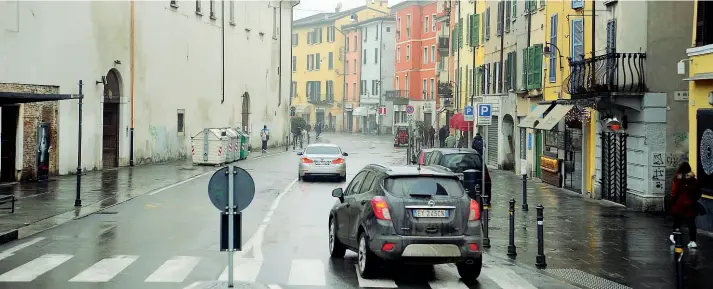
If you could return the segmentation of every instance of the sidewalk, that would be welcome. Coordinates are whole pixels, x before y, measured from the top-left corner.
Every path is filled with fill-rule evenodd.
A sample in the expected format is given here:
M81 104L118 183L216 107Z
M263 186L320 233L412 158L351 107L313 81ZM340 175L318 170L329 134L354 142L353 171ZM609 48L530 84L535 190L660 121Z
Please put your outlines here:
M604 278L634 288L675 288L673 253L673 247L668 237L671 232L672 220L666 218L643 213L629 211L621 205L586 198L581 195L534 180L527 180L529 212L522 211L522 177L507 171L490 170L493 183L489 230L492 247L487 251L493 255L506 257L508 241L508 202L510 198L515 198L515 242L517 249L516 263L534 267L537 248L536 206L541 203L544 207L544 244L548 273L589 288L627 288L599 278ZM698 249L685 249L684 260L686 264L686 288L709 288L713 281L713 239L699 234L698 239Z
M7 210L0 210L0 244L6 243L32 233L45 230L75 218L84 216L150 192L217 169L213 166L193 166L189 160L120 168L98 171L85 172L81 178L81 194L82 207L76 210L74 204L76 193L76 175L68 175L55 177L49 181L44 183L34 182L7 184L0 185L0 195L13 195L18 199L15 204L15 212L11 213ZM270 149L266 154L254 153L249 154L248 160L259 157L285 152L283 147ZM32 225L36 227L25 233L19 231Z

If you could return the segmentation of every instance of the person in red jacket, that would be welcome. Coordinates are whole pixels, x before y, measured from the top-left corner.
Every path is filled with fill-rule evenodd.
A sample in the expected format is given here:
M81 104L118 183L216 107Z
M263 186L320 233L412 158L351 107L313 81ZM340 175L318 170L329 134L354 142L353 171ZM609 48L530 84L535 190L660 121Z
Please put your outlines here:
M679 166L674 176L673 184L671 194L671 204L672 202L671 212L674 219L673 230L680 228L682 224L686 224L690 230L688 232L690 240L688 248L697 248L696 240L697 230L695 222L697 214L697 201L701 196L701 192L696 177L692 171L689 163L683 161ZM670 235L671 242L674 242L674 236Z

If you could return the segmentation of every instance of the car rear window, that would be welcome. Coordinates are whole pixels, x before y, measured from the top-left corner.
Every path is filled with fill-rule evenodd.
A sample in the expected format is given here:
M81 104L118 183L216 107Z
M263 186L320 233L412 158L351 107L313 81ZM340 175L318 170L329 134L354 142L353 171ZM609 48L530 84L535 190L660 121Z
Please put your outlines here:
M384 187L392 195L403 197L408 197L414 195L421 195L444 196L459 197L463 196L463 188L458 179L442 177L421 177L408 177L388 178L384 180Z
M469 169L473 169L480 170L482 167L481 159L479 155L472 153L458 153L454 154L450 154L444 155L442 161L443 165L454 172L459 173Z
M309 147L307 148L305 153L308 154L319 154L332 155L336 155L340 154L340 152L339 148L331 146L312 146L314 147Z

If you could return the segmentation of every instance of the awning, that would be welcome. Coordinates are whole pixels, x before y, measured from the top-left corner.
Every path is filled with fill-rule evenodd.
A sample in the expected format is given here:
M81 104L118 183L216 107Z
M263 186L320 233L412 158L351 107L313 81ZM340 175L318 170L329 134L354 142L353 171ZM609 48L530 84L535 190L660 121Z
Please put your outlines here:
M539 123L535 128L536 129L548 131L554 128L565 116L573 107L573 105L565 105L559 104L554 107Z
M53 101L72 99L79 99L81 95L77 94L41 94L33 93L11 92L0 92L0 105L9 104L30 103L34 102Z
M296 109L296 113L304 114L305 113L310 113L312 109L312 104L306 103L304 104L296 104L295 107Z
M695 76L688 78L682 80L687 81L708 80L713 80L713 72L707 72L705 73L697 73L693 75Z
M551 105L549 104L545 104L547 105L540 105L536 106L534 110L533 110L519 123L518 127L533 128L534 126L535 121L536 121L542 118L541 117L545 112Z

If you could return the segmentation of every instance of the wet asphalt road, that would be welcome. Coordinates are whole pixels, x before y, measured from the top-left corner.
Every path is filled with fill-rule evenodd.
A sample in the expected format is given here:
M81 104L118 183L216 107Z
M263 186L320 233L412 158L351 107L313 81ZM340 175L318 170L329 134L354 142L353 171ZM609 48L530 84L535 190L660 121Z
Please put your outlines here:
M141 196L122 204L30 237L0 246L0 289L47 288L65 288L69 289L100 288L162 289L167 288L225 288L227 253L218 251L219 233L219 211L213 207L207 196L209 174L181 184ZM478 283L466 285L459 281L455 266L443 265L432 267L399 267L388 270L377 280L360 280L355 272L356 254L350 253L343 259L331 260L328 255L327 219L329 210L336 201L331 195L331 190L347 183L332 182L297 182L297 157L293 151L283 154L236 163L250 172L256 183L255 199L243 213L243 251L236 256L235 277L239 288L413 288L575 288L568 284L497 258L485 257L485 268ZM400 163L405 150L393 148L388 138L341 135L326 135L324 141L336 143L351 155L347 158L347 182L364 166L370 163Z

